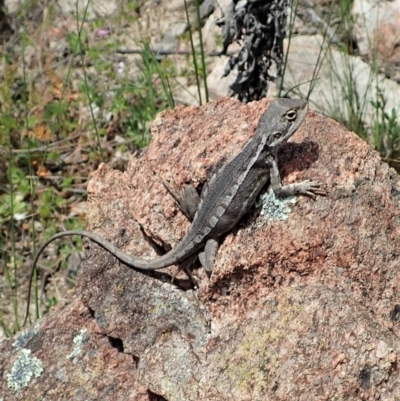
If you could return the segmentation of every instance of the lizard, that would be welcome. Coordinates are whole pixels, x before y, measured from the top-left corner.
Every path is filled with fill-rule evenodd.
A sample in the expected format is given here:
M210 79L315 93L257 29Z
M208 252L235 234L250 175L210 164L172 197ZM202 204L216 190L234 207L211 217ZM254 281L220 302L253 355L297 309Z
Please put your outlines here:
M213 174L209 180L205 183L199 196L195 188L189 185L184 188L182 197L167 188L177 200L184 214L192 220L191 226L177 245L167 253L152 260L148 260L134 257L124 252L98 234L86 231L76 230L65 231L54 235L41 246L35 257L31 267L28 294L28 300L24 326L28 318L31 283L39 257L48 244L61 237L76 235L89 238L104 248L121 261L131 267L144 270L154 270L177 264L192 263L198 255L201 264L209 275L211 272L218 248L218 239L233 228L254 203L257 196L268 180L275 194L281 197L299 194L307 195L316 200L316 195L327 195L324 184L318 181L307 180L282 186L278 166L277 153L280 147L290 138L305 119L309 104L306 100L281 98L273 101L260 118L254 134L247 142L238 154Z

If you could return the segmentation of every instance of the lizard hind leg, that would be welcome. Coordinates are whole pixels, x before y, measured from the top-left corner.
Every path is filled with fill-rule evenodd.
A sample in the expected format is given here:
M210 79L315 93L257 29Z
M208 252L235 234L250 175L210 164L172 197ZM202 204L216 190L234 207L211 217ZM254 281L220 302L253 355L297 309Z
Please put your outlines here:
M211 239L208 239L205 246L204 251L199 254L199 259L201 264L205 270L208 275L210 275L212 270L219 244L217 240L213 238L209 238Z

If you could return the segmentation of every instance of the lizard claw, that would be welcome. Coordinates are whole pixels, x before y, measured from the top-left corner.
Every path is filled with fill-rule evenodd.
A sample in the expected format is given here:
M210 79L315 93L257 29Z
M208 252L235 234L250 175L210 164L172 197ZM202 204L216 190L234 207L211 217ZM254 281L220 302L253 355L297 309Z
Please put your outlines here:
M317 195L323 196L327 196L328 192L325 184L319 181L307 180L306 180L301 183L302 184L302 188L301 193L305 195L307 195L311 197L315 200Z

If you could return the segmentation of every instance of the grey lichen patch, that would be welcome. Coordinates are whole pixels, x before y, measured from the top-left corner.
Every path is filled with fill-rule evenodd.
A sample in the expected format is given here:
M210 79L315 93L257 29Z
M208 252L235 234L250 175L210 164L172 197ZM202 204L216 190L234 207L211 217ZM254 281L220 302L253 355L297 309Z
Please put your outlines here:
M29 349L22 349L21 354L15 362L11 370L11 373L7 374L7 381L8 387L13 389L18 390L28 385L33 376L38 377L40 376L43 370L43 366L41 361L38 358L30 356L31 352Z
M13 342L12 346L14 347L14 351L21 350L26 344L37 332L40 326L39 322L37 322L34 327L30 328L16 337L16 340Z
M269 191L261 195L256 203L256 207L263 207L260 214L266 216L270 220L288 220L288 214L291 213L291 209L288 205L294 205L297 201L297 197L293 196L288 197L283 199L276 196L272 189L269 189Z
M82 345L86 342L88 341L89 337L87 333L87 329L81 329L80 334L74 337L73 341L74 343L74 348L71 354L66 357L69 359L73 358L72 362L75 364L78 362L78 358L81 354L82 350Z

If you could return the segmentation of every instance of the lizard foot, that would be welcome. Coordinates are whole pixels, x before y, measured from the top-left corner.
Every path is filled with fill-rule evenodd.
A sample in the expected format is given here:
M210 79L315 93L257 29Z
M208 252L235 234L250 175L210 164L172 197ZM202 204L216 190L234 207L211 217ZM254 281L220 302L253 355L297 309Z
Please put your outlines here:
M323 196L327 196L328 192L327 188L325 184L319 181L307 180L298 183L298 193L301 194L309 196L315 200L317 195Z

